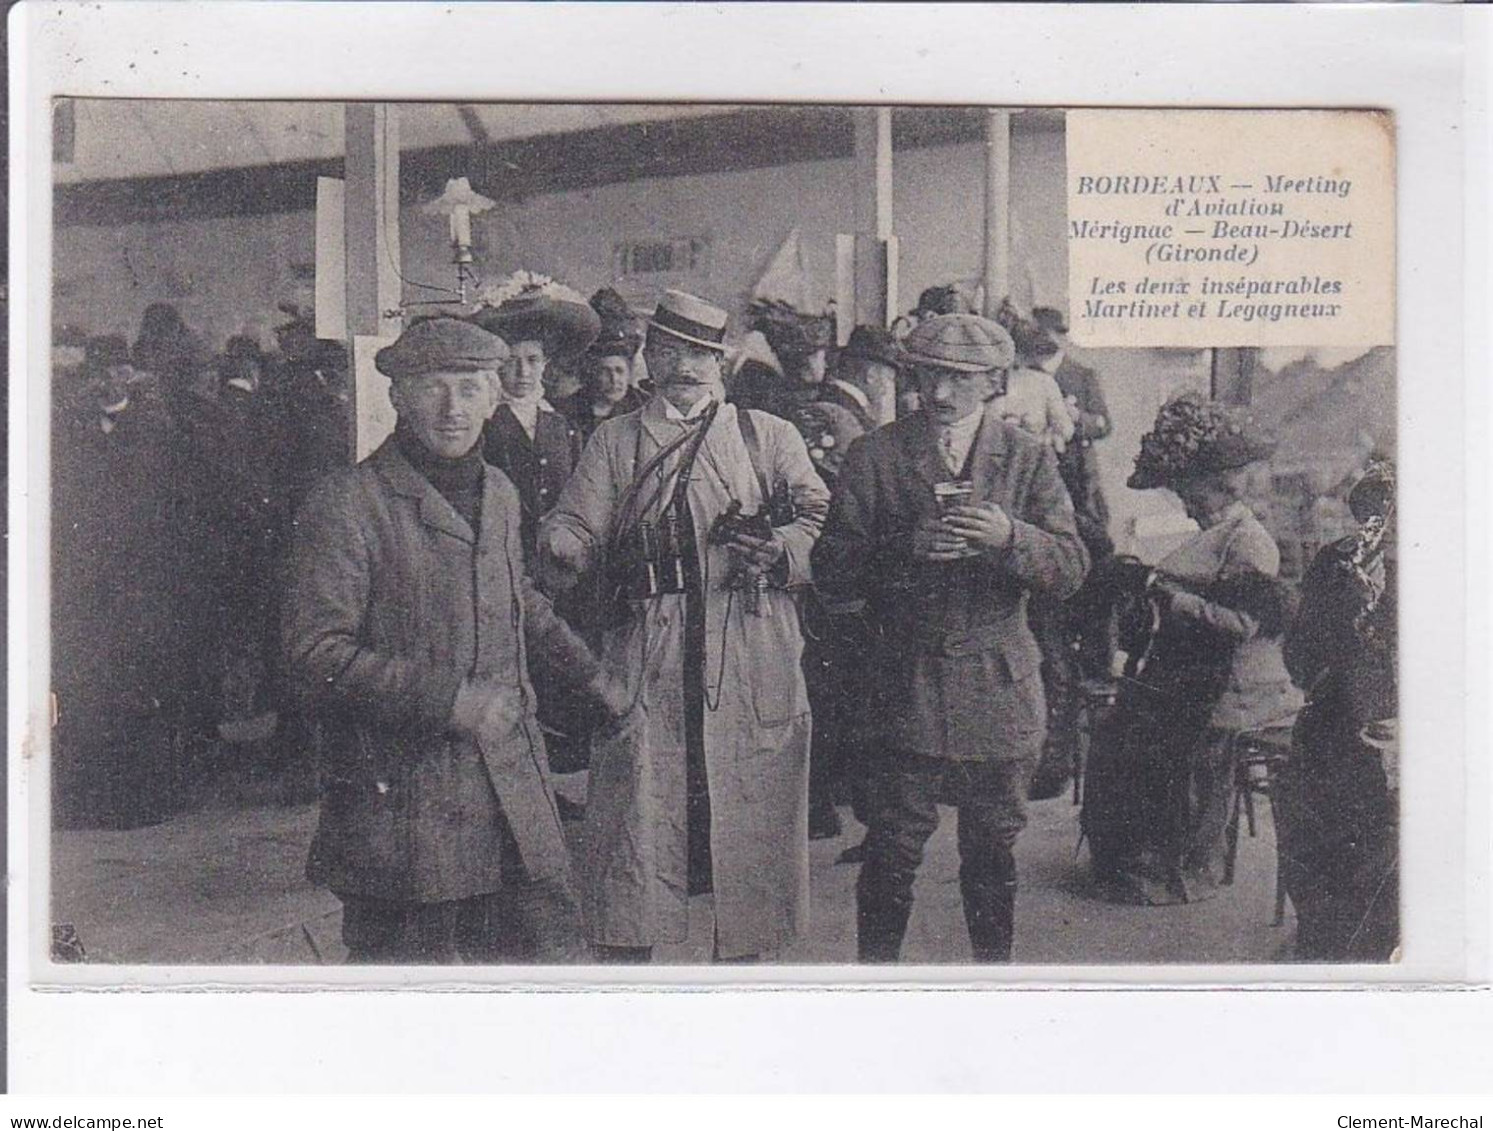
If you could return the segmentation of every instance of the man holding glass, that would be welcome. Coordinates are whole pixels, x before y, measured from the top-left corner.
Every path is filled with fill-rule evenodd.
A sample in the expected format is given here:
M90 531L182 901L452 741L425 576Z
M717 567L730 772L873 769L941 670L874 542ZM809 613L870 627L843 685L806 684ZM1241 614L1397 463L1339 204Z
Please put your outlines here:
M918 325L903 344L917 375L921 409L857 441L848 451L825 531L812 556L819 589L836 597L864 599L877 638L872 670L885 744L869 758L871 809L865 859L857 884L858 957L865 962L896 962L912 908L913 882L941 803L957 806L961 893L975 961L1004 963L1011 955L1016 877L1013 844L1025 822L1024 795L1044 737L1046 719L1038 647L1026 622L1027 593L1038 590L1060 600L1080 587L1088 562L1052 449L987 412L988 403L1002 392L1014 357L1012 341L1002 326L973 314L936 315Z

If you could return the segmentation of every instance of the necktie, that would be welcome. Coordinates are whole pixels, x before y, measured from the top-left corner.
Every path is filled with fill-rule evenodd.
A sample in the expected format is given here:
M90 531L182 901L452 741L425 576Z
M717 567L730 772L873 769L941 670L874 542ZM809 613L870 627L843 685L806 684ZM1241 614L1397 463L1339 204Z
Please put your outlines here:
M952 474L957 475L961 469L955 453L953 428L943 428L940 432L939 439L940 453L946 469Z

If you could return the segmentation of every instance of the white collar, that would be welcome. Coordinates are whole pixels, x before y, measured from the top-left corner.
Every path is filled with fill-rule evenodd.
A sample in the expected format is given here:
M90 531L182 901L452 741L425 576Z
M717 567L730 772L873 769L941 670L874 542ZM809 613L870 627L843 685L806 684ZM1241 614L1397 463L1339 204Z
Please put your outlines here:
M868 396L861 388L840 378L830 378L829 383L845 391L863 410L870 411L872 407Z
M973 436L978 430L983 419L983 409L978 409L952 424L937 424L940 431L946 431L960 440Z
M1062 363L1066 355L1065 350L1060 348L1057 352L1042 360L1035 367L1050 375L1055 373Z
M697 418L715 398L713 393L707 392L686 412L682 412L674 406L672 402L661 394L659 395L662 402L665 419L681 422Z

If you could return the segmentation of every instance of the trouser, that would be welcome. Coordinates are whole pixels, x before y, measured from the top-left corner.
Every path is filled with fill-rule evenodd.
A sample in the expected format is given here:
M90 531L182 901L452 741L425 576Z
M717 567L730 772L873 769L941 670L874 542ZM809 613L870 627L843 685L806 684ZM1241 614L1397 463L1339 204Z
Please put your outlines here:
M1025 795L1038 750L1034 747L1013 758L988 761L958 761L899 753L882 755L872 768L869 788L870 824L865 845L865 859L856 885L858 957L861 962L897 962L913 904L913 887L926 842L938 826L938 803L956 807L960 891L974 959L978 962L1008 962L1011 956L1017 879L1013 848L1017 835L1026 824Z
M1041 671L1047 708L1047 732L1035 776L1037 781L1047 783L1056 792L1072 774L1080 744L1079 725L1082 708L1079 633L1069 610L1061 601L1034 595L1029 603L1029 622L1042 654Z
M805 640L802 664L813 721L809 790L811 831L816 815L833 814L833 805L849 800L856 818L865 823L865 809L860 787L863 776L857 766L865 735L875 728L866 719L872 696L867 685L867 658L876 644L872 632L860 614L834 610L812 592L803 603L801 616Z
M1399 901L1397 809L1386 786L1381 762L1371 749L1304 747L1298 743L1292 759L1278 775L1275 790L1276 833L1283 866L1283 878L1297 917L1296 957L1303 962L1386 962L1399 942L1398 905Z

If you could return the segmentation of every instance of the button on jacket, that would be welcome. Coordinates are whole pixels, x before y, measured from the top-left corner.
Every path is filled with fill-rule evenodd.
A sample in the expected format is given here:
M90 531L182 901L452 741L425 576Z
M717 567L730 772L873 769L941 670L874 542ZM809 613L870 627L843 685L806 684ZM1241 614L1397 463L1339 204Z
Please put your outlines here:
M484 429L483 454L486 461L503 472L514 485L522 508L521 537L527 560L534 550L538 521L554 507L577 462L584 441L580 432L565 416L543 405L539 407L532 439L508 405L500 405Z
M569 867L546 771L527 670L530 647L539 668L580 684L596 674L596 661L525 578L518 536L518 497L499 471L486 468L478 533L398 451L392 438L359 466L334 473L315 488L297 519L283 631L289 678L323 726L322 807L308 867L309 877L337 893L423 903L453 900L499 890L503 824L506 817L530 880L561 881ZM525 706L510 730L482 749L447 730L458 684L469 675L521 690Z
M875 699L878 729L891 749L936 757L982 760L1027 756L1045 729L1045 707L1039 670L1041 655L1026 619L1026 592L1041 591L1061 600L1078 589L1087 568L1087 556L1075 529L1073 509L1050 447L1004 423L988 408L968 462L976 502L999 503L1014 524L1010 543L1001 551L957 562L928 562L911 555L912 532L921 521L936 514L933 485L949 478L940 456L937 425L918 411L858 440L848 452L824 534L812 554L817 587L832 598L865 600L877 640L871 678L885 691Z

